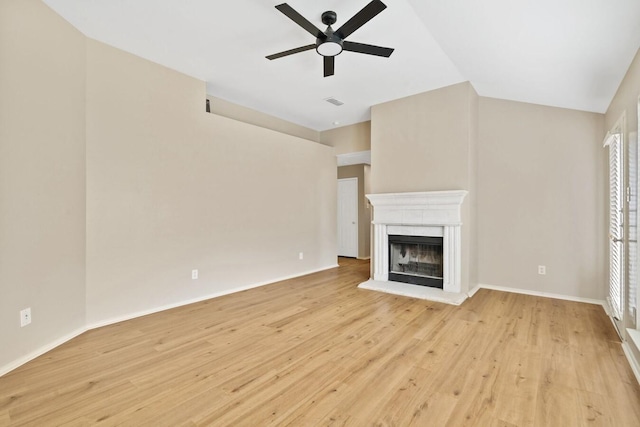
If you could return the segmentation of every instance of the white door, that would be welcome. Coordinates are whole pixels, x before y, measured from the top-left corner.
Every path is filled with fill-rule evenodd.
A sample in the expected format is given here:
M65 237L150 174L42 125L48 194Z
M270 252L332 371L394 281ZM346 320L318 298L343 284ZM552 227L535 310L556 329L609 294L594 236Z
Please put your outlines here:
M338 238L338 256L353 257L357 257L358 253L358 178L338 179L338 200L337 204L338 216L337 220Z

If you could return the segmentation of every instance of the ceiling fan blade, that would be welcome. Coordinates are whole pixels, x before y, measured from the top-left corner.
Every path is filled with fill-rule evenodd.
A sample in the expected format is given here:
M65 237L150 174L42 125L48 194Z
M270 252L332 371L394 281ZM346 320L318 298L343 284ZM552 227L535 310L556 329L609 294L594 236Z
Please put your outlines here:
M380 56L385 57L389 57L393 53L394 49L366 44L344 41L343 44L343 50L348 51L366 54Z
M373 0L366 6L357 13L337 30L335 32L340 38L344 39L351 34L386 8L386 5L379 0Z
M325 56L324 59L324 77L326 77L334 75L335 56Z
M309 50L313 49L317 46L314 44L310 44L312 45L308 45L285 51L267 56L265 57L270 60L276 59L297 53L303 52Z
M325 39L326 35L319 29L296 11L290 6L286 3L281 4L274 7L277 9L315 37L318 38Z

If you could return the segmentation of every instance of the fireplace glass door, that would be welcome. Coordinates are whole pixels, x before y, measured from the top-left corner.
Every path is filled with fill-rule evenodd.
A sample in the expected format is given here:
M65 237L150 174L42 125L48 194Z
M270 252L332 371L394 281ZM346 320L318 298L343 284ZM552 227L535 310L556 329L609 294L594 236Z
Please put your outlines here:
M389 235L389 280L443 289L443 237L404 236Z

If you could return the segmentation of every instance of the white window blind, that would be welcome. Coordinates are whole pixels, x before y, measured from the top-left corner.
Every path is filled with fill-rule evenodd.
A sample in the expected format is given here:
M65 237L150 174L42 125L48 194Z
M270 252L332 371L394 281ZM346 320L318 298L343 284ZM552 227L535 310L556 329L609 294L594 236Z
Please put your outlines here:
M623 307L623 278L624 254L623 239L624 235L623 228L623 219L624 198L622 166L622 146L620 138L618 134L610 134L604 144L609 146L610 197L610 274L609 293L608 300L613 312L612 315L617 319L621 319Z

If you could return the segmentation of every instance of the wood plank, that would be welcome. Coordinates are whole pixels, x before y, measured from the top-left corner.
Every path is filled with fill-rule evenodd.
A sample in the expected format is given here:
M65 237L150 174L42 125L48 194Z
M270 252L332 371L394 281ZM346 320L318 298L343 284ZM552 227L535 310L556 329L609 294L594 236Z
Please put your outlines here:
M599 306L481 289L460 307L358 289L357 285L369 277L369 262L342 258L338 268L177 308L89 331L0 378L0 426L39 425L235 425L311 426L315 425L462 426L640 425L640 389L625 358L610 321Z

